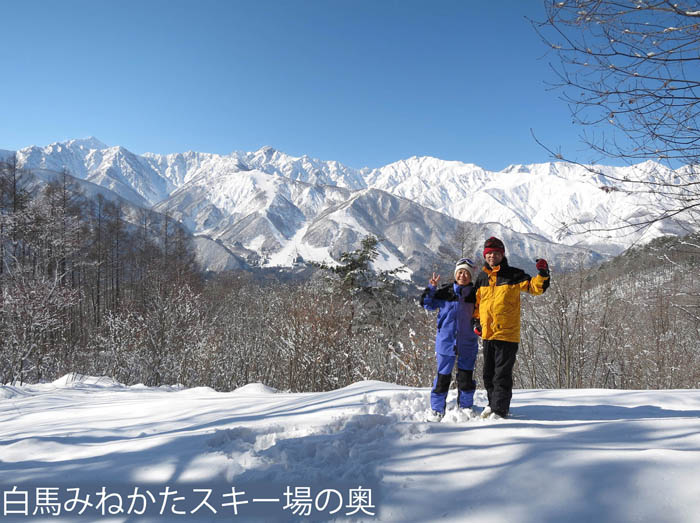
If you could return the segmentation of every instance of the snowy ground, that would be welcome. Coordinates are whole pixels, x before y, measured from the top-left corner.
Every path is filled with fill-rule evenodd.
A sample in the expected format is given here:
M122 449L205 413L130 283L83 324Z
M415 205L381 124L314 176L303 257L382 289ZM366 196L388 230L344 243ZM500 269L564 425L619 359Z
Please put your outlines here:
M308 511L312 520L424 522L430 521L521 522L696 522L700 520L700 391L516 390L511 419L496 421L459 421L452 412L438 424L423 423L429 390L365 381L330 393L283 394L255 383L226 394L203 388L123 386L106 379L66 377L51 384L0 388L0 518L4 521L194 521L295 521ZM477 393L479 406L484 404L484 393Z

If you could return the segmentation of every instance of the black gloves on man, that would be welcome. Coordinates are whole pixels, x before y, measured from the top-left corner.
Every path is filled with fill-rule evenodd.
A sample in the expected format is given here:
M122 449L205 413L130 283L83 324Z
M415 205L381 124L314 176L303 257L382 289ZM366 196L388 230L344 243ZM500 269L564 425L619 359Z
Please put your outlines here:
M480 322L478 319L472 319L472 325L474 333L478 336L482 336L482 330Z

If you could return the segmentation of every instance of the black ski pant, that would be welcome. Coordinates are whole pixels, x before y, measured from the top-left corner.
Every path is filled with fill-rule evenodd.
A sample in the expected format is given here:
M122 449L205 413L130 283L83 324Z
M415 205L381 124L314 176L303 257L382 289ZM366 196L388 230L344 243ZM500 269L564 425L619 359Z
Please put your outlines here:
M508 415L512 394L513 381L512 374L519 343L496 340L483 340L483 381L487 392L489 405L493 411L502 416Z

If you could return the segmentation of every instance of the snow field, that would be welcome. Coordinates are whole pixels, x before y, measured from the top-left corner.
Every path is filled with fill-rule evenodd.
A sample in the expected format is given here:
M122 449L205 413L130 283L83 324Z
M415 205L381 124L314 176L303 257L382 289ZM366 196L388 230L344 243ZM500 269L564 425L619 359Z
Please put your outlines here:
M700 511L700 486L696 480L700 457L700 391L515 390L512 419L463 421L454 407L457 394L451 390L446 416L441 423L424 423L430 390L369 381L332 391L316 393L285 393L254 383L225 394L206 388L124 386L107 379L69 376L50 384L0 387L0 476L3 490L32 485L48 487L139 485L210 488L233 484L244 489L262 484L265 494L279 496L284 486L362 487L375 488L376 517L329 517L337 520L419 522L440 520L489 522L620 521L693 522ZM280 508L276 521L300 520ZM478 406L486 404L484 390L475 395Z

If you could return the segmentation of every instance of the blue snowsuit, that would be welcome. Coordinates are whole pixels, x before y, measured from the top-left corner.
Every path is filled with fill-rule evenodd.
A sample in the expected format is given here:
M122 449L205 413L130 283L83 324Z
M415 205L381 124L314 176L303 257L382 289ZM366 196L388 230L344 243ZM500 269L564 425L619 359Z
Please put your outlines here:
M455 360L457 364L458 405L463 408L472 407L476 383L473 379L473 372L478 351L478 338L471 327L475 301L475 291L472 283L462 287L455 282L443 285L439 289L430 284L422 294L420 303L427 310L439 309L437 317L437 330L435 348L437 363L437 373L431 393L431 409L440 412L444 412Z

